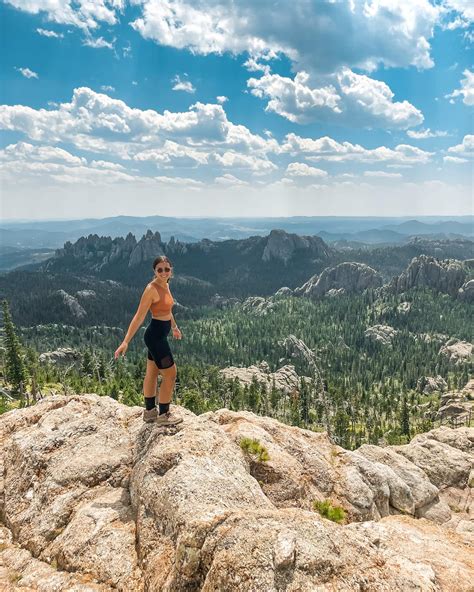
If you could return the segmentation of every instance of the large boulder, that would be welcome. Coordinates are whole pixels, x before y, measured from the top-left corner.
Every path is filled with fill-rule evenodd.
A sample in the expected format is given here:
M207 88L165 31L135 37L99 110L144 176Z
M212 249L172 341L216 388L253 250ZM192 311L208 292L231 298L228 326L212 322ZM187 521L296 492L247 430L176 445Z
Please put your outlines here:
M388 290L397 293L402 293L413 288L422 287L427 287L443 293L449 294L456 297L466 277L467 273L467 269L464 262L453 259L440 260L436 257L423 254L413 258L406 270L396 277L394 277L388 286Z
M84 289L86 290L81 290L76 292L76 296L80 298L87 299L94 298L96 297L96 293L94 290L90 290Z
M220 370L220 374L226 378L231 379L236 379L243 385L250 386L253 380L257 380L261 384L265 385L267 392L271 389L274 384L277 389L287 394L299 390L300 382L301 378L311 383L310 377L300 377L292 364L287 364L272 372L267 362L263 361L258 364L247 367L240 367L230 366Z
M468 422L469 420L469 416L472 412L474 405L472 402L454 401L440 407L438 411L437 416L441 421L448 419L456 419L460 422L462 420Z
M439 375L435 377L429 377L423 376L418 379L416 388L418 392L426 394L430 394L434 392L444 392L447 387L447 382Z
M428 433L415 436L409 444L392 447L396 452L404 456L425 472L431 482L439 488L455 486L463 489L468 486L470 473L473 467L474 455L468 453L442 441L429 431Z
M374 463L379 463L390 468L395 476L390 478L389 482L390 496L389 500L392 507L402 512L414 515L416 511L430 503L438 498L438 488L432 484L423 470L402 455L398 453L390 447L386 447L382 448L374 445L363 445L358 449L358 453Z
M86 310L84 309L75 297L69 294L61 289L56 292L59 295L63 302L68 308L72 315L76 319L81 319L87 316Z
M439 355L447 357L449 361L457 365L472 361L472 353L473 347L472 343L454 338L452 338L445 343L439 350Z
M302 236L295 234L290 234L280 229L273 229L266 239L266 243L263 251L262 260L267 262L273 259L282 261L285 265L290 259L299 254L310 257L314 260L319 260L323 261L329 258L330 249L320 237L316 236Z
M265 316L269 313L275 309L276 305L272 298L267 299L263 297L256 296L252 296L247 298L242 304L242 310L247 313L257 316Z
M459 289L458 294L459 299L470 303L474 303L474 279L472 279L463 284Z
M317 370L317 361L315 352L310 349L303 341L295 336L290 334L288 337L278 341L278 345L282 347L284 354L283 360L285 360L291 363L297 361L313 373Z
M312 276L307 282L300 287L294 290L294 294L316 299L318 299L330 292L334 295L360 293L369 288L376 288L382 286L382 276L374 269L365 264L356 262L344 262L333 267L329 267L323 270L322 274Z
M365 337L384 346L388 346L391 347L393 338L397 335L398 331L391 326L378 324L367 328L364 333Z
M42 363L49 363L53 365L63 366L66 365L79 363L82 359L81 353L77 351L72 348L58 348L57 350L41 353L38 360Z
M285 286L280 288L275 292L274 297L274 298L278 299L279 298L284 298L289 297L293 295L293 290L288 287Z

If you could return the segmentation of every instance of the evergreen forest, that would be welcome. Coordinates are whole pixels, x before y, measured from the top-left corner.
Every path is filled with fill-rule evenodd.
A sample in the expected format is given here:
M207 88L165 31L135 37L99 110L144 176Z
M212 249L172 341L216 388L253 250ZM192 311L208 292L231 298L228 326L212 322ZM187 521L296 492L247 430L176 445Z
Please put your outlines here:
M184 406L197 414L225 407L232 410L247 410L272 417L289 424L316 431L327 430L336 443L352 450L364 443L405 443L414 435L440 425L436 415L440 405L440 392L425 394L419 386L425 377L443 377L449 390L461 389L472 376L472 359L452 361L440 353L440 346L450 338L472 342L473 319L471 304L428 289L416 288L400 296L369 290L360 295L342 295L317 301L292 296L272 298L273 306L263 313L238 304L221 309L203 306L173 312L183 336L181 340L169 339L178 369L173 402ZM113 355L127 329L131 314L122 326L51 323L23 326L12 321L8 301L3 301L3 345L1 351L1 412L31 404L47 394L95 393L113 398L127 405L143 406L142 384L146 365L146 351L143 339L146 322L136 334L125 357L114 361ZM289 393L278 389L274 383L260 383L255 379L246 385L224 376L222 369L231 366L246 367L266 361L273 373L286 364L292 364L300 377L298 388ZM313 365L301 355L290 355L280 343L291 334L311 350ZM40 354L70 347L77 358L70 363L51 363L40 360ZM396 331L390 343L383 344L365 335L366 329L375 325L388 325ZM398 305L409 301L409 311Z

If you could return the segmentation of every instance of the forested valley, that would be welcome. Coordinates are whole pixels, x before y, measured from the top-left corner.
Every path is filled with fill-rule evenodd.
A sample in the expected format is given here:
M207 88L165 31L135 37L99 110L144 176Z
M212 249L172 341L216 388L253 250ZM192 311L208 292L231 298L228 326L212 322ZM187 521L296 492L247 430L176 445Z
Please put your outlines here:
M276 418L286 423L313 430L328 430L336 441L346 448L355 448L364 443L404 443L415 434L438 425L439 393L425 393L421 387L425 377L443 377L449 390L462 388L472 375L472 359L454 360L440 353L440 346L449 339L472 341L472 306L448 295L418 288L401 295L381 294L373 290L314 301L293 296L272 298L272 307L263 314L238 304L220 310L213 307L198 307L175 316L183 335L182 341L169 338L178 368L174 402L198 413L225 407L234 410L246 410ZM59 323L13 326L16 335L12 338L22 363L22 393L7 397L3 388L1 412L33 403L34 399L49 394L95 393L108 396L128 405L143 405L142 385L146 362L146 351L143 340L146 321L132 341L125 358L114 360L113 353L120 343L128 326L77 326ZM250 366L264 361L273 373L286 364L293 364L301 382L291 393L253 379L249 385L225 377L221 370L230 366ZM281 342L290 335L302 341L313 354L314 365L308 365L308 360L285 350ZM64 363L40 362L40 354L69 347L76 357ZM375 325L390 326L396 331L388 344L367 337L366 329ZM9 344L4 325L4 343L1 363L4 386L11 386L12 369L8 354Z

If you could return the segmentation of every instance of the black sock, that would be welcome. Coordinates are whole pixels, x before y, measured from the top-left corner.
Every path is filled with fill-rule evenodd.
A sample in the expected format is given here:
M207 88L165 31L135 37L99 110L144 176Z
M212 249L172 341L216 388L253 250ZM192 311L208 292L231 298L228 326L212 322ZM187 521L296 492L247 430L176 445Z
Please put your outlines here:
M151 397L143 397L145 398L145 402L146 410L151 410L156 407L156 401L155 396Z
M169 407L170 403L165 403L167 404L162 403L159 403L159 415L163 414L169 411Z

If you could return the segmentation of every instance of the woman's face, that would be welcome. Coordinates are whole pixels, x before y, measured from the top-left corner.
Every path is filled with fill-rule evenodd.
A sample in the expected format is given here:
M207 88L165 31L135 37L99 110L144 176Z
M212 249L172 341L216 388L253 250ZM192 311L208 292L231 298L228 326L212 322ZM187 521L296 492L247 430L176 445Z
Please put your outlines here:
M171 277L172 270L171 265L167 262L159 262L155 267L155 277L162 280L166 280Z

